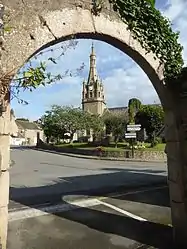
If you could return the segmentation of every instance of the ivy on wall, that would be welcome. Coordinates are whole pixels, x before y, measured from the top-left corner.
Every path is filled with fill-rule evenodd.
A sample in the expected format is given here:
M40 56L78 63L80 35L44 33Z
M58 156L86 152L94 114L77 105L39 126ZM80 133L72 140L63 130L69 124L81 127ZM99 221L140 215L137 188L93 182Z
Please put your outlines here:
M113 10L117 12L122 20L127 24L130 31L132 31L132 36L139 41L142 46L148 53L152 51L160 61L162 63L164 63L164 75L166 83L171 81L171 79L177 78L180 74L184 63L182 57L182 53L183 47L178 43L179 33L177 32L173 32L172 30L170 21L159 12L154 6L155 1L151 0L109 0L113 6Z

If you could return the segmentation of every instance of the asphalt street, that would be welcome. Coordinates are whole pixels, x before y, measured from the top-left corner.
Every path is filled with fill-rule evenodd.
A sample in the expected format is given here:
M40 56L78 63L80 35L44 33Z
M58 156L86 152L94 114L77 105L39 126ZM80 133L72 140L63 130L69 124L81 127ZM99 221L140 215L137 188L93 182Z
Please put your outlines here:
M167 248L171 248L172 238L171 220L168 189L166 183L167 169L165 164L157 163L149 163L106 161L80 159L29 149L15 149L11 151L11 158L14 162L10 170L11 178L9 218L8 249L34 249L56 249L60 248L75 249L97 248L102 249L108 249Z
M106 192L113 192L125 187L126 189L144 185L160 184L166 181L167 169L166 164L162 163L150 163L128 162L105 161L74 158L30 149L18 148L11 151L11 158L14 162L10 170L11 181L10 196L10 209L14 204L14 202L26 202L23 204L37 204L51 201L53 202L57 202L61 199L61 195L69 193L78 195L87 194L96 194Z

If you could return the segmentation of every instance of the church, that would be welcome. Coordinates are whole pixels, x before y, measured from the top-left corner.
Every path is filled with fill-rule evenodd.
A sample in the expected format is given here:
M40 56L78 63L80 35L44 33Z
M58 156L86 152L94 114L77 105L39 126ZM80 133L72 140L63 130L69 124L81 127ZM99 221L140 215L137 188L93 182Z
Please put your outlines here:
M91 114L103 116L106 112L112 112L116 114L118 113L122 114L128 118L128 108L126 107L120 107L108 108L106 104L105 96L104 87L103 83L98 74L96 64L96 55L93 44L92 42L90 57L89 69L87 81L85 80L83 81L82 88L82 110ZM93 137L92 131L90 130L91 131L77 132L75 135L73 140L81 139L80 138L81 136L85 137L89 136L89 141L92 141Z
M88 77L87 81L83 80L82 91L82 108L83 110L92 114L98 115L102 116L105 112L111 112L115 114L121 114L125 116L128 121L128 107L118 107L108 108L106 104L104 89L104 85L97 72L96 61L96 54L94 49L93 42L92 44L90 56L90 61ZM158 132L157 136L159 136L163 138L165 136L164 133L165 127L163 126L161 130ZM159 105L160 107L160 104L151 104L154 105Z
M124 113L124 115L128 115L128 108L126 107L121 107L107 108L105 97L104 88L104 86L102 81L98 75L97 71L96 62L96 54L94 49L93 42L92 44L90 58L89 72L87 81L83 80L82 93L82 109L92 114L100 115L102 116L105 112L109 111L110 112L117 112Z

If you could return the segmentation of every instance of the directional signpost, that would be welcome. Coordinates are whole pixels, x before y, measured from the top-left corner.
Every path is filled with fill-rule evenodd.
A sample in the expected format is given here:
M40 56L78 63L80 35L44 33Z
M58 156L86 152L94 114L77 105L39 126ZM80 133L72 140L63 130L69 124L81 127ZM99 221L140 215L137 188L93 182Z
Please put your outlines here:
M136 138L136 133L125 133L125 138Z
M136 124L134 125L127 125L127 131L140 131L141 129L141 125L140 124Z
M130 139L131 143L130 143L132 147L132 158L134 158L134 141L136 138L136 131L140 131L141 129L141 125L139 124L129 124L128 126L127 124L127 129L128 133L125 133L125 138Z

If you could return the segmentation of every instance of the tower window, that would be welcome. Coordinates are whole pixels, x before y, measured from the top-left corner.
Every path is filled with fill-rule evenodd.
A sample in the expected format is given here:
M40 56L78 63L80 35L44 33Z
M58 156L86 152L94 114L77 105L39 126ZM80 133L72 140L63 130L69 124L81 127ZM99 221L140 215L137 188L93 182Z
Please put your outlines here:
M90 93L90 97L91 99L93 95L91 91Z
M88 98L88 94L86 92L85 97L86 98Z
M101 97L100 91L99 93L99 97Z

